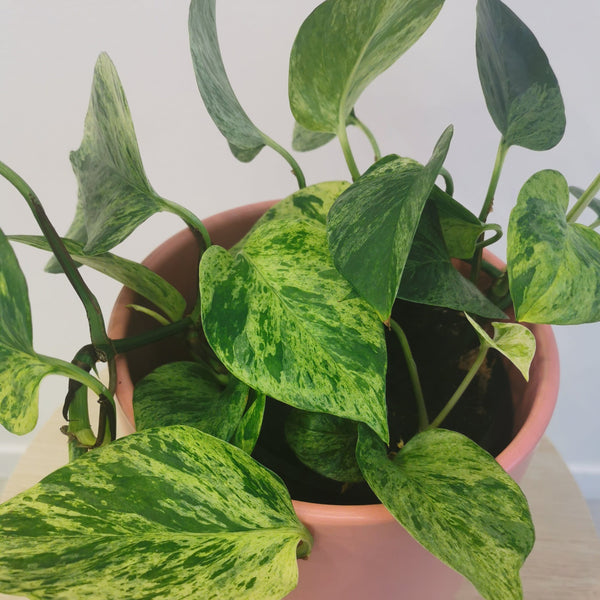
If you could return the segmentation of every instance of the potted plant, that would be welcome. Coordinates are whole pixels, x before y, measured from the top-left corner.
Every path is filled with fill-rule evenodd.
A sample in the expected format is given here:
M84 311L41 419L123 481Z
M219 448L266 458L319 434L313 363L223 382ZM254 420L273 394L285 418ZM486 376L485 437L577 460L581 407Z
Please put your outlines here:
M0 172L24 196L45 235L0 237L0 416L3 426L19 435L33 429L37 414L37 388L43 376L59 372L70 379L64 410L71 463L0 507L0 591L40 598L105 596L111 598L282 598L297 585L296 558L310 558L314 537L295 512L289 494L300 502L375 506L382 519L395 519L421 546L469 579L486 599L522 598L518 571L532 547L534 535L525 497L494 456L514 437L511 400L528 376L536 345L530 328L507 319L511 304L517 321L532 323L580 323L600 320L596 289L600 268L600 242L594 229L576 222L584 209L594 203L600 176L569 207L569 186L557 171L536 172L523 186L508 224L507 268L482 251L501 235L501 226L487 222L506 152L514 144L541 151L559 143L566 123L559 85L532 32L499 0L477 0L477 65L488 109L501 134L496 163L480 215L473 215L453 197L452 177L443 167L453 133L451 126L442 133L426 165L395 155L381 157L372 135L353 110L362 90L422 36L442 8L443 0L390 1L326 0L302 23L290 55L289 102L295 118L294 148L305 152L338 137L353 182L333 181L308 186L296 159L253 124L237 100L226 75L217 40L214 0L191 0L189 30L196 77L206 108L239 160L251 161L266 144L289 162L300 189L265 211L244 237L215 245L206 225L187 209L157 195L145 176L125 96L113 64L105 54L98 59L82 145L70 156L80 188L75 222L61 240L28 183L2 162ZM71 364L34 351L27 288L9 241L23 242L55 252L49 269L65 272L84 305L90 324L90 344L79 351ZM200 254L197 294L186 297L158 274L109 252L149 217L164 210L183 218ZM161 325L123 338L109 336L99 307L76 267L86 264L116 278L145 298L128 309ZM115 441L117 359L162 340L176 343L167 361L136 382L133 400L137 433ZM358 126L372 142L376 160L363 174L356 165L345 130ZM99 398L100 420L95 432L88 416L88 388ZM108 363L108 385L90 373L101 360ZM504 358L515 366L507 375ZM532 326L543 338L548 329Z

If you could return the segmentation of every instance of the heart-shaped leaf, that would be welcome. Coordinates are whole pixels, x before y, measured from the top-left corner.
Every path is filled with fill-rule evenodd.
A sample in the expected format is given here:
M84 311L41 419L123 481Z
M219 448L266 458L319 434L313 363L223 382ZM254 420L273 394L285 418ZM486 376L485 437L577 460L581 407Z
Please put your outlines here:
M41 379L55 370L53 365L43 357L36 354L33 348L31 314L27 285L13 250L2 231L0 229L0 423L14 434L24 434L29 432L35 427L38 416L38 390Z
M296 121L308 130L336 133L346 126L346 120L361 93L371 81L389 67L409 48L416 42L434 20L442 6L444 0L372 0L368 2L361 0L326 0L315 9L303 23L294 42L290 57L289 86L290 105Z
M467 313L465 315L475 330L482 344L495 349L511 361L519 370L525 379L529 380L529 372L530 366L535 354L536 344L535 337L531 331L526 327L518 323L502 322L493 322L492 326L495 332L492 339L481 326L474 321Z
M85 224L85 236L80 225L82 218L78 213L72 226L78 233L77 241L85 242L85 253L99 253L107 251L122 241L144 221L155 213L166 209L167 201L158 196L149 183L144 170L127 101L116 70L108 55L101 53L96 64L89 107L85 122L84 136L79 149L71 153L71 161L79 184L79 198L78 211L82 211Z
M478 0L476 44L478 71L487 106L494 122L502 134L507 145L518 145L534 150L546 150L555 146L563 136L566 121L563 101L558 83L545 54L531 31L501 0Z
M289 415L285 424L285 436L288 443L297 457L307 466L323 476L342 482L356 482L363 481L363 477L356 460L356 445L358 437L357 426L355 422L326 414L297 410L293 410Z
M520 191L517 203L510 216L507 240L507 251L509 282L517 320L540 323L573 324L600 321L600 235L584 225L568 223L566 217L569 198L569 189L564 177L556 171L548 170L536 173L528 180Z
M232 255L222 248L214 246L205 253L200 265L200 291L202 299L202 321L207 339L219 358L238 379L276 399L296 407L316 412L325 412L368 424L384 439L388 437L385 398L386 353L383 329L366 303L358 298L347 299L351 292L349 284L335 269L328 251L325 227L317 221L306 219L293 220L276 219L265 222L245 239L243 246Z
M447 153L453 131L450 126L440 137L429 163L424 167L411 159L389 156L380 160L340 196L331 208L328 218L328 236L330 249L336 267L348 280L359 294L370 303L384 322L389 319L400 281L424 207Z
M278 600L290 592L297 583L296 551L299 543L311 547L311 537L294 513L287 490L279 478L238 449L191 427L167 427L130 435L85 456L48 476L38 485L0 506L0 589L6 593L47 600L62 597L142 600L149 598L235 600Z
M94 255L85 254L81 243L68 239L62 239L63 243L71 256L78 262L96 270L118 281L136 292L156 305L172 321L177 321L184 315L186 304L184 298L172 285L146 267L138 263L122 258L110 253L105 253ZM48 251L52 250L44 237L38 236L10 236L11 240L19 242Z
M534 532L526 499L517 485L493 458L468 438L458 433L440 429L434 429L417 434L392 459L388 457L386 446L364 427L359 426L359 440L357 448L357 460L368 483L386 507L410 534L429 551L471 581L486 600L522 600L519 571L534 542Z
M227 387L218 382L209 367L201 363L184 361L170 363L160 366L145 377L135 386L133 401L135 420L137 431L157 426L184 425L194 426L204 432L229 442L239 422L245 409L249 391L248 387L233 378Z
M240 448L248 454L252 453L260 435L266 404L266 397L264 393L256 391L254 399L241 418L232 438L231 443Z
M401 279L397 297L408 301L435 306L440 306L462 311L469 311L484 317L500 319L507 318L502 310L485 297L474 284L460 274L453 265L445 245L436 209L433 204L427 203L422 215Z

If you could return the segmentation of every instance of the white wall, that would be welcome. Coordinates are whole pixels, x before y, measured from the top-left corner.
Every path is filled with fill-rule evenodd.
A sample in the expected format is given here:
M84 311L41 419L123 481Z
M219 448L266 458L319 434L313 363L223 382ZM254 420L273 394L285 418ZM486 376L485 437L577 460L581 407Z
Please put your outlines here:
M56 1L0 0L0 158L23 175L40 196L60 232L68 227L76 201L76 188L67 153L79 146L95 58L105 49L115 62L128 96L147 172L157 192L206 216L228 207L289 194L296 184L282 160L266 148L250 166L236 161L205 111L196 88L187 43L187 2L150 0ZM376 134L384 153L395 152L426 161L439 134L449 122L455 124L455 134L447 166L455 178L457 197L478 212L490 175L499 136L487 114L477 78L474 54L475 0L448 0L441 14L424 38L365 92L356 109ZM595 0L567 3L562 0L512 0L507 3L529 24L546 50L562 87L568 118L567 134L557 149L541 154L512 148L498 191L494 220L503 223L522 183L536 170L552 167L563 172L571 184L585 187L600 170L599 47L600 4ZM288 147L292 126L287 101L287 57L298 25L317 0L218 1L218 15L224 59L242 104L258 126ZM596 381L597 355L593 345L599 326L557 328L562 360L562 386L558 408L549 433L567 461L588 477L582 480L590 496L600 476L599 401ZM83 313L63 279L41 272L47 256L18 246L18 256L29 279L37 351L68 359L87 340ZM158 242L182 226L174 217L158 215L122 246L120 253L139 260ZM5 233L38 233L24 203L5 182L0 182L0 223ZM337 146L333 144L311 155L299 157L310 182L348 176ZM30 437L16 438L0 430L0 478ZM41 391L42 419L60 404L64 383L49 377ZM91 286L108 312L119 286L86 271ZM351 136L362 168L368 167L370 152L360 135Z

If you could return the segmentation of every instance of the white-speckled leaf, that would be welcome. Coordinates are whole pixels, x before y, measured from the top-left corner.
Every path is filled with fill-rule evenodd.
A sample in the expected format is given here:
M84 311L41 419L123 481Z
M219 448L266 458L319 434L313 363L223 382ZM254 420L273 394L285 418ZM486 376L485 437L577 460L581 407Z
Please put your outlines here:
M600 321L600 234L586 226L575 223L568 223L566 216L569 198L569 189L566 181L560 173L549 169L535 174L528 180L520 191L517 203L510 215L507 240L507 258L510 287L517 320L537 323L570 324Z
M518 145L534 150L547 150L556 145L562 138L566 123L564 105L558 83L546 56L533 34L521 20L500 0L478 0L476 44L478 72L489 112L508 145Z
M85 224L85 235L81 227L82 216L78 213L71 228L78 234L77 241L84 243L86 253L99 253L107 251L122 241L150 216L164 209L165 202L151 187L144 170L127 101L116 70L107 54L99 55L95 68L89 107L85 122L84 136L79 149L71 153L71 162L78 181L79 191L78 212L82 211Z
M0 591L40 600L99 598L110 600L190 600L279 600L293 589L297 581L296 549L300 541L311 546L310 534L295 516L288 493L281 480L237 448L190 427L166 427L127 436L56 471L34 487L0 506Z
M335 266L347 278L359 295L370 303L384 323L389 319L403 272L423 210L448 151L453 129L449 126L441 136L427 165L423 166L411 159L389 156L380 160L349 188L342 193L330 210L327 225L329 245Z
M189 34L192 59L198 87L207 110L216 125L228 141L233 154L243 162L251 161L269 140L252 122L239 103L227 76L220 51L216 27L215 0L192 0L189 15Z
M62 239L63 243L69 253L76 261L100 272L118 281L152 302L173 322L182 318L186 307L185 299L172 285L143 265L120 257L110 253L106 253L91 255L85 253L81 243L68 239ZM40 236L10 236L11 240L27 244L34 247L49 251L51 250L46 240Z
M522 600L522 592L519 571L534 542L534 531L526 499L517 485L494 459L476 444L459 433L440 429L429 430L414 436L398 454L390 459L385 445L364 427L360 426L357 460L369 485L392 514L415 539L434 555L470 580L486 600Z
M529 372L530 366L535 354L536 344L535 337L531 331L526 327L518 323L502 322L493 322L494 335L492 339L466 312L465 315L475 330L482 343L486 344L490 347L495 349L511 361L519 370L525 379L529 380Z
M328 251L325 227L316 219L276 219L265 222L250 235L234 256L218 246L211 247L203 256L200 266L200 289L202 300L202 320L208 341L228 370L251 387L292 406L317 412L324 412L366 423L384 439L388 438L385 397L386 352L383 329L367 303L358 298L348 299L352 288L335 268Z
M0 229L0 424L13 433L18 434L26 434L34 428L38 417L38 388L43 377L54 371L53 366L37 355L33 349L31 315L27 285L12 248Z
M442 0L326 0L311 13L301 26L291 51L289 75L289 96L291 109L296 121L309 130L336 133L346 125L346 120L360 95L370 82L389 67L419 39L436 17L443 4Z
M158 426L179 425L187 425L195 427L204 432L229 442L242 417L248 397L249 388L232 377L227 387L218 382L209 367L202 363L182 361L162 365L147 375L135 385L133 401L136 429L141 430Z

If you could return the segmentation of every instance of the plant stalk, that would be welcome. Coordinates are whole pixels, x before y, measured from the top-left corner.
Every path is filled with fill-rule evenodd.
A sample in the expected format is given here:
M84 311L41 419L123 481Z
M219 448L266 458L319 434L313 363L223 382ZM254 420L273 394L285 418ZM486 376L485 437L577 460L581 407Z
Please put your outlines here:
M108 359L113 355L99 303L82 278L80 273L58 234L49 220L38 197L30 187L20 176L4 163L0 161L0 174L16 188L26 201L55 256L83 305L88 319L91 340L96 349Z
M411 351L408 340L402 328L394 319L390 319L390 325L397 337L399 341L405 358L414 392L417 403L419 431L423 431L429 427L429 421L421 384L419 378L417 366Z
M462 396L477 373L486 357L489 346L488 344L481 344L477 357L455 392L441 411L428 427L428 429L438 428L454 407Z
M271 148L281 155L288 163L291 167L292 171L296 178L298 183L299 189L302 189L306 187L305 177L302 170L297 162L289 152L275 141L263 134L263 138L267 146Z
M138 348L164 339L171 336L184 332L193 325L192 319L187 317L176 322L130 337L112 340L112 344L117 354L122 354Z
M351 174L353 182L360 178L360 174L349 144L349 142L345 125L342 125L339 129L338 136L346 162Z
M363 132L369 141L373 150L374 154L374 162L378 161L381 157L381 152L378 144L374 135L370 129L360 119L359 120L353 110L348 120L348 124L354 125Z
M199 242L202 252L212 245L209 234L201 220L196 217L196 215L183 206L165 199L161 198L161 202L166 210L180 217L187 225Z
M567 223L575 223L579 217L588 206L600 189L600 173L598 175L573 206L567 215ZM591 227L594 228L598 222L597 220Z

